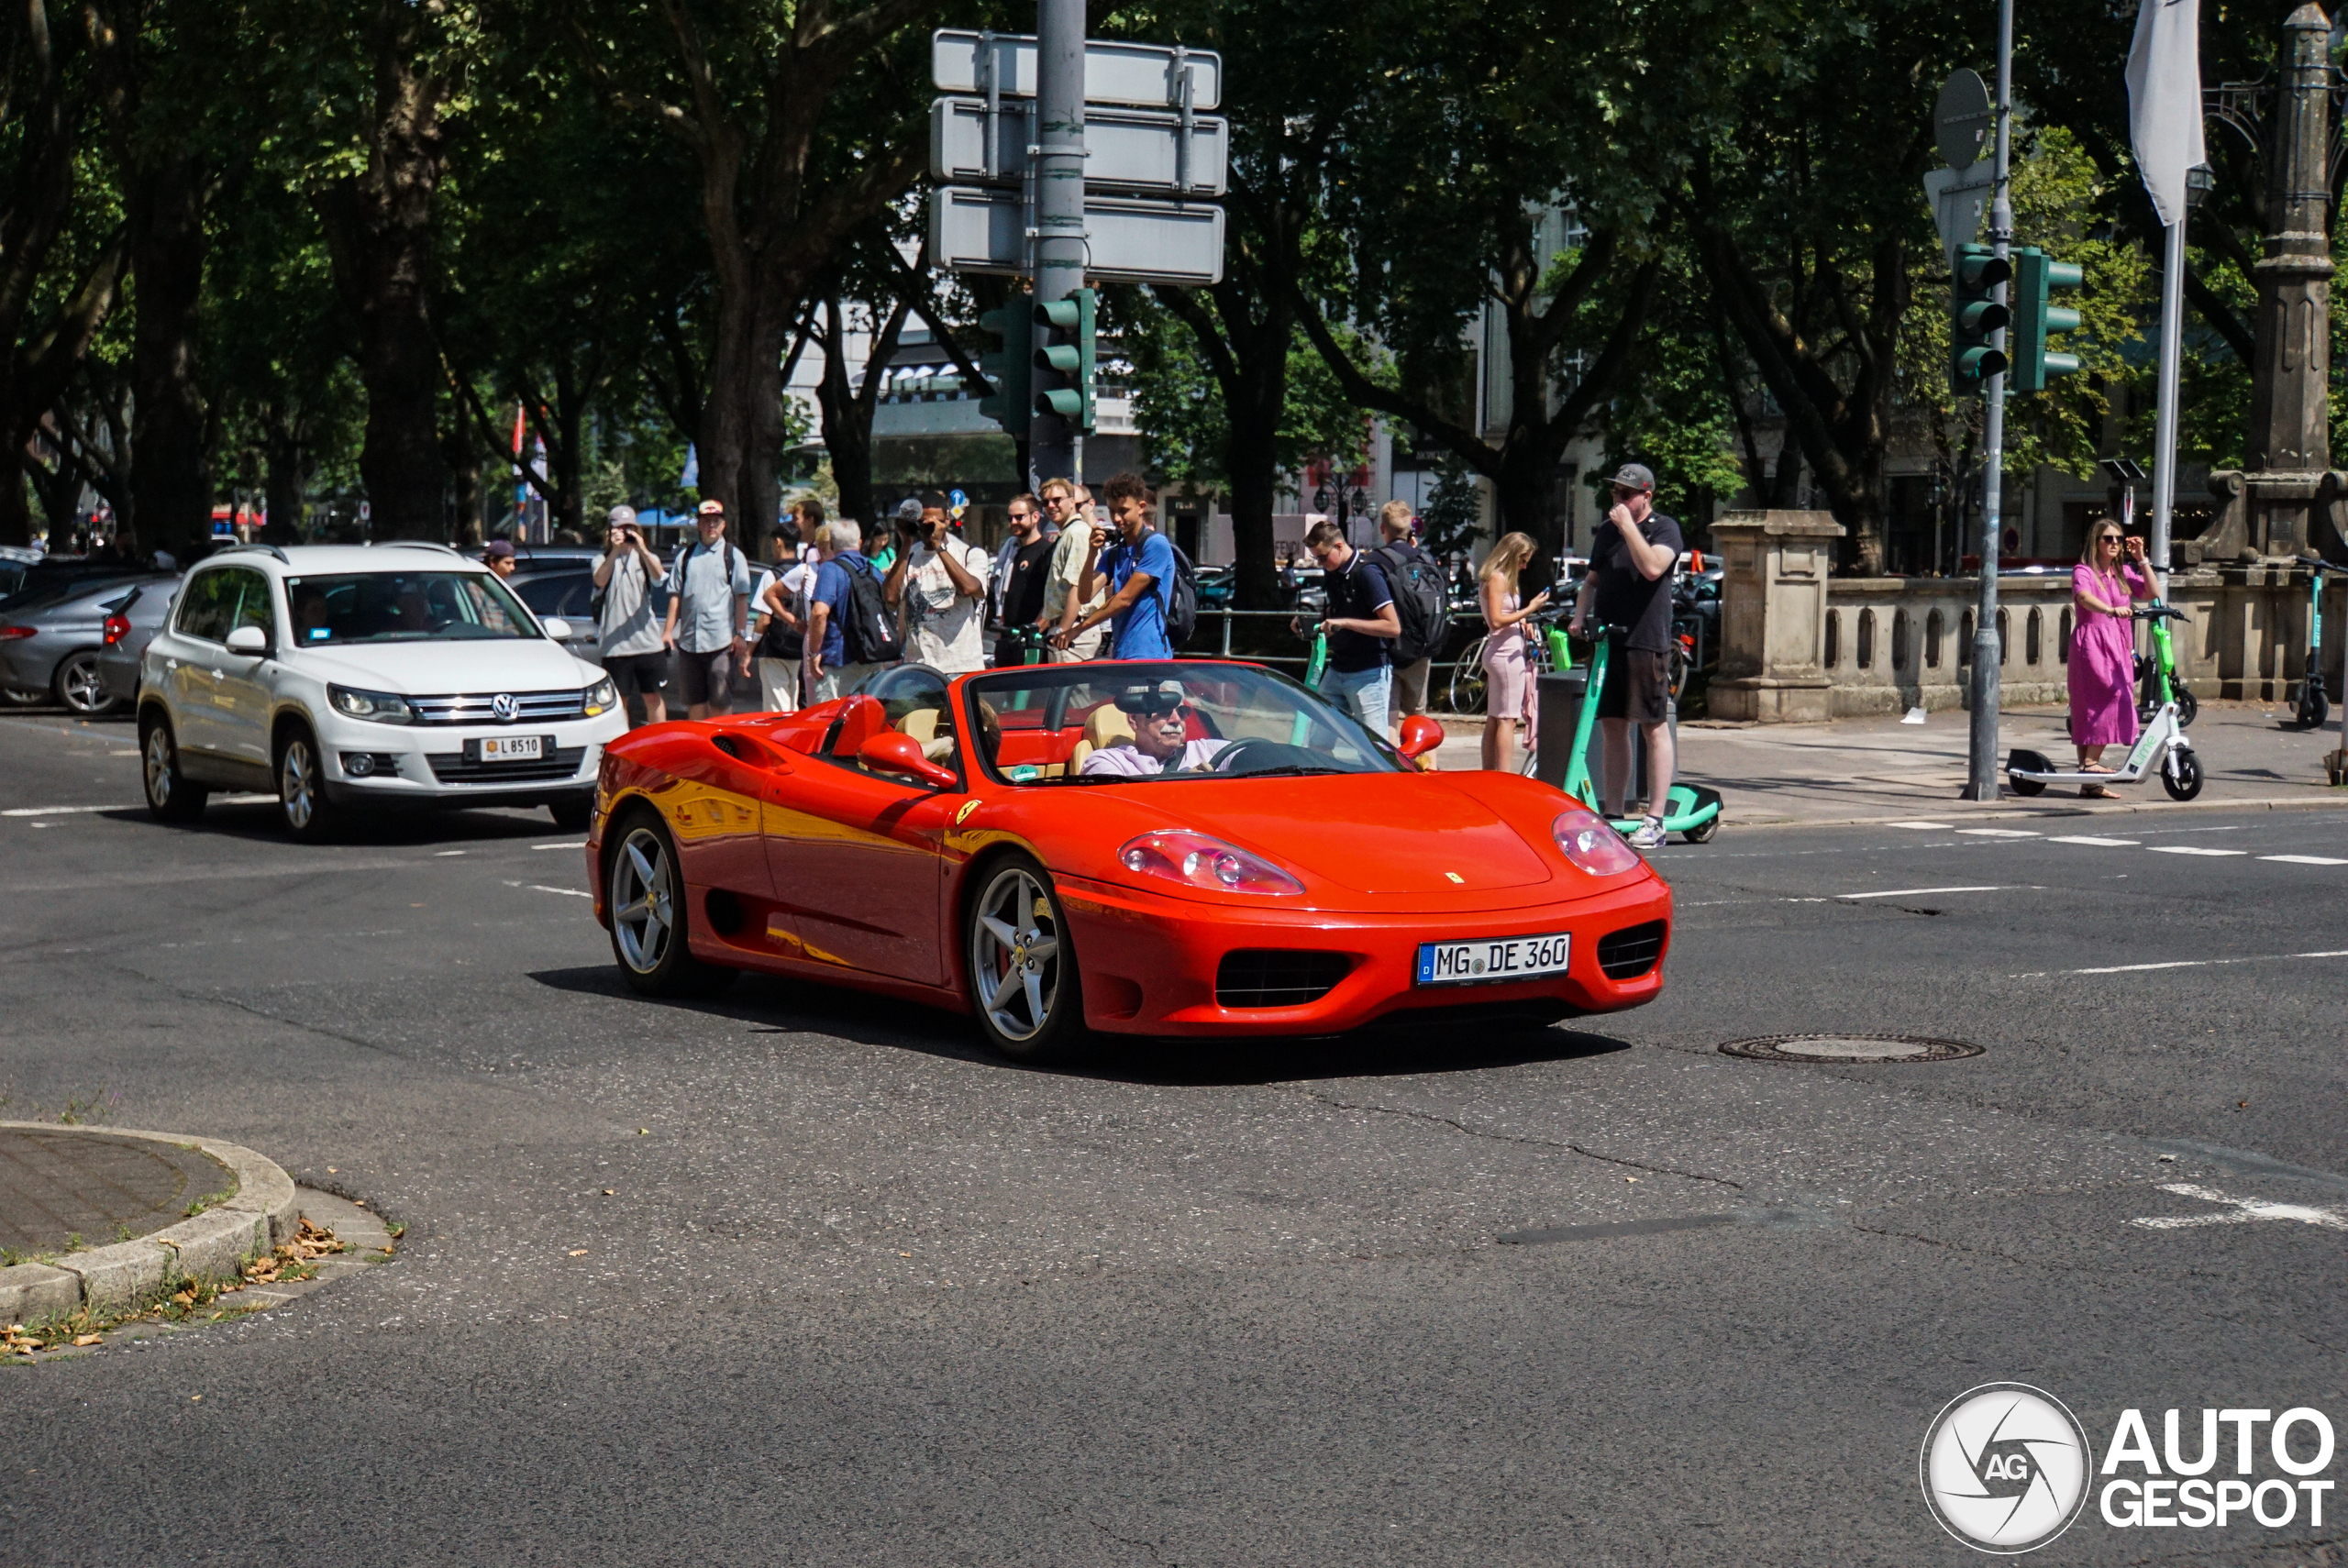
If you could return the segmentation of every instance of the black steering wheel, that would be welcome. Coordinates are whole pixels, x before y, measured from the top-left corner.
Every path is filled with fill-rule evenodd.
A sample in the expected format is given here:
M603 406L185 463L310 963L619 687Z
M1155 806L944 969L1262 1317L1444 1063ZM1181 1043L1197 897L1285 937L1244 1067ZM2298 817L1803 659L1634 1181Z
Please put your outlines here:
M1332 766L1329 756L1310 748L1259 737L1246 737L1232 743L1214 756L1206 771L1234 776L1287 767L1321 768Z

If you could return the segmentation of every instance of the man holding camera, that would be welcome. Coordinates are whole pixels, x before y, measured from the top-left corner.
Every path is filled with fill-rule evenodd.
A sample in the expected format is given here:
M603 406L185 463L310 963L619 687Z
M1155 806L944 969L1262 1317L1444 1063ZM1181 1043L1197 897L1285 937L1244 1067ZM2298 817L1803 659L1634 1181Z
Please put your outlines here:
M1675 745L1669 724L1669 651L1671 647L1671 580L1683 543L1677 520L1651 510L1656 479L1647 467L1629 462L1611 479L1613 504L1596 530L1589 563L1568 630L1578 635L1594 613L1600 625L1627 627L1623 646L1612 651L1597 710L1602 751L1600 806L1627 812L1633 768L1632 727L1635 723L1646 746L1649 779L1646 814L1628 840L1634 848L1656 848L1666 841L1662 812L1675 767Z
M932 491L920 497L920 509L908 531L900 513L901 551L883 585L883 597L890 604L902 606L906 632L906 662L928 665L949 676L980 671L986 668L983 632L986 584L991 568L986 554L952 533L945 496Z
M625 701L632 692L640 698L647 724L664 721L669 665L660 624L653 613L649 586L661 576L660 561L644 542L635 510L624 504L613 507L608 514L606 549L593 569L601 660Z

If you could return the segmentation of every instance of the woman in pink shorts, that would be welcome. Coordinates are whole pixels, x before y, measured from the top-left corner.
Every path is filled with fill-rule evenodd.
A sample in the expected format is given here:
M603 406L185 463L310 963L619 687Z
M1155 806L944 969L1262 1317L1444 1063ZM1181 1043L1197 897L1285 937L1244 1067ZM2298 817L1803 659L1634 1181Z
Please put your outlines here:
M1503 536L1492 548L1479 569L1481 608L1485 623L1490 630L1482 660L1487 682L1487 720L1482 741L1482 765L1488 770L1512 770L1518 724L1533 719L1533 689L1523 623L1545 607L1550 595L1545 591L1526 605L1519 606L1518 575L1537 547L1529 536L1512 532Z

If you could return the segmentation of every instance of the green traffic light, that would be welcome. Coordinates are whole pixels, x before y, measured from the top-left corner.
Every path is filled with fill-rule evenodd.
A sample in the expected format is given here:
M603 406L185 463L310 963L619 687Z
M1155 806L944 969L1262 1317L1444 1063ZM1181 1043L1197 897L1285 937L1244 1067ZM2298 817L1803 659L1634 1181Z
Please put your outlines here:
M2011 292L2013 323L2009 345L2012 361L2008 390L2018 392L2043 392L2052 377L2078 373L2081 360L2075 355L2048 351L2047 341L2051 335L2077 330L2084 324L2079 311L2050 303L2052 292L2083 289L2085 277L2082 266L2054 260L2042 249L2027 247L2013 253L2016 265L2014 287Z
M1966 305L1956 313L1956 321L1966 334L1977 335L1985 338L1990 334L2007 328L2010 324L2010 314L2006 306L1988 301L1977 301Z
M1078 289L1063 299L1036 302L1031 318L1039 334L1049 333L1057 341L1036 341L1031 361L1036 371L1068 383L1060 387L1037 386L1031 404L1036 413L1067 419L1087 434L1095 429L1096 297L1091 289Z
M1996 348L1983 347L1958 349L1952 357L1952 373L1960 380L1981 382L2006 371L2009 368L2007 357Z

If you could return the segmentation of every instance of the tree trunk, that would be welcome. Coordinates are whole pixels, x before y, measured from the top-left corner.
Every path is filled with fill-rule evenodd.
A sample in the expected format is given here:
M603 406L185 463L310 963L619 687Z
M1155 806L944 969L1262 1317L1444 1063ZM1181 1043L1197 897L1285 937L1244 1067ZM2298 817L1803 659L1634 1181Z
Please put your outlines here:
M197 159L180 157L135 173L128 207L130 265L137 302L130 381L135 402L130 482L136 544L170 548L182 538L209 535L213 500L207 414L196 366L204 263L207 172Z
M360 374L369 403L360 471L371 506L371 534L377 537L439 537L445 529L437 401L445 379L428 306L432 206L444 160L440 113L447 84L421 68L425 11L402 0L380 0L375 24L375 99L367 135L366 169L328 182L312 197L325 231L338 292L358 326Z
M309 475L309 457L304 421L287 415L282 409L271 407L262 411L265 501L267 520L261 537L262 542L282 546L302 542L305 536L306 488Z
M825 301L825 360L817 392L821 436L830 457L840 516L858 523L865 530L867 546L872 547L885 522L875 511L871 475L870 426L857 418L855 392L848 381L845 365L845 321L837 298Z
M454 502L453 536L451 542L461 547L476 547L482 542L482 497L479 446L471 437L463 410L457 410L454 421L443 436L443 455L449 475Z

